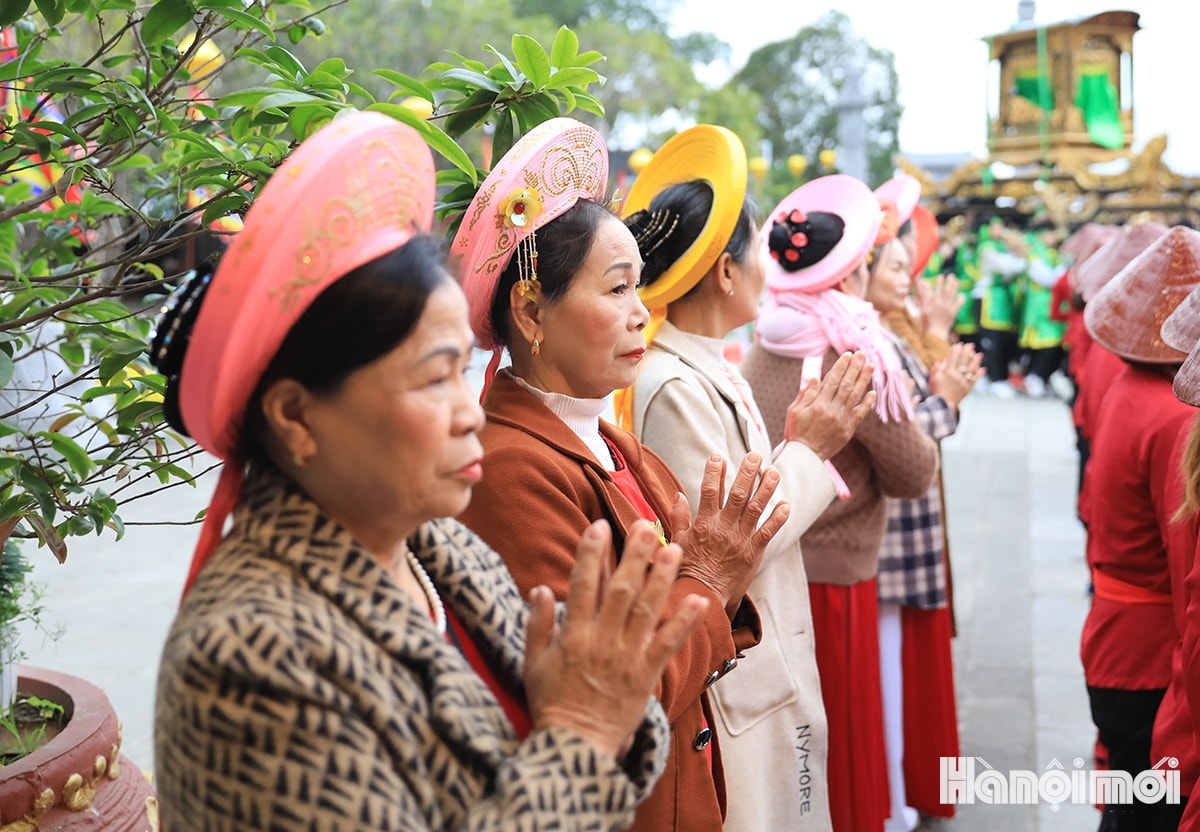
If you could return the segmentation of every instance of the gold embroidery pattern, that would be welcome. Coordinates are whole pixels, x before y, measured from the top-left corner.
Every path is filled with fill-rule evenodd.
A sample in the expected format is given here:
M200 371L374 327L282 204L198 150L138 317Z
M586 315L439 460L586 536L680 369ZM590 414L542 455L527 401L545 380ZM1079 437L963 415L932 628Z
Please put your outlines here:
M573 128L564 132L542 157L537 168L522 170L523 187L538 191L544 205L566 194L578 194L580 198L602 201L607 187L607 163L604 149L596 146L592 140L593 133L588 128ZM476 273L487 275L503 270L517 242L532 231L531 227L515 228L506 224L503 217L496 208L492 208L496 187L508 176L505 170L499 175L477 203L468 225L471 231L482 218L489 216L496 225L497 235L492 253L475 267ZM520 159L526 155L529 133L510 152L512 159ZM550 220L562 212L561 206L556 211L552 208Z
M288 312L303 300L311 287L323 283L342 252L378 230L389 229L401 230L419 220L416 214L421 209L416 195L427 171L412 169L412 161L403 154L394 142L377 139L363 144L355 159L347 160L344 170L345 195L321 205L319 216L303 209L300 219L304 243L297 251L292 277L281 285L268 290L271 297L278 295L281 311Z

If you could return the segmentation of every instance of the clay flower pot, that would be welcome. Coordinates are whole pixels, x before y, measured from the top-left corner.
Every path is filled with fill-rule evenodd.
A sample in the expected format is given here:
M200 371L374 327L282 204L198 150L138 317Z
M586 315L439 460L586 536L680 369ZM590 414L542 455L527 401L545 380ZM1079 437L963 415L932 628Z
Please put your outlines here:
M12 764L0 768L0 828L32 832L36 830L58 830L130 832L158 829L157 801L153 787L137 765L120 753L121 729L116 715L103 690L80 678L40 668L19 665L19 692L48 699L64 706L67 722L59 734L39 749Z

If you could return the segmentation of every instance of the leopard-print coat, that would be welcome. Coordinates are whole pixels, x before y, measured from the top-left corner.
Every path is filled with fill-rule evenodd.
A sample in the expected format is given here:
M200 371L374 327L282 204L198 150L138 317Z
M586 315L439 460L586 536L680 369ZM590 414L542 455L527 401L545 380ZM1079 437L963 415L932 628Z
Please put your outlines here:
M249 478L231 530L189 591L168 636L159 673L156 708L156 778L163 832L202 830L329 832L336 830L624 830L664 767L670 732L661 708L652 700L632 750L621 767L570 731L542 727L520 742L491 691L387 573L311 500L277 473L257 472ZM520 690L527 608L499 558L465 527L451 519L424 524L409 542L445 600L494 666Z

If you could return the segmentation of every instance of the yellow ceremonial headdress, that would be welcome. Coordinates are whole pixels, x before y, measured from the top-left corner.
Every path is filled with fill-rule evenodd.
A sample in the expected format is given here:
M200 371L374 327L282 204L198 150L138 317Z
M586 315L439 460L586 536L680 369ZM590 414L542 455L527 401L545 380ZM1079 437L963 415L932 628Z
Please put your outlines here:
M744 147L736 134L724 127L701 124L678 133L663 145L637 177L622 205L622 217L633 230L643 257L647 256L646 246L656 235L638 233L636 214L642 213L646 230L667 221L650 210L653 199L668 187L699 180L708 183L714 199L708 219L693 243L650 285L639 288L639 297L651 312L651 320L643 332L646 342L650 344L665 318L667 307L691 291L710 270L732 238L744 205L747 185L747 161ZM632 400L629 390L617 391L615 406L618 420L624 427L630 424Z
M660 324L667 306L690 292L708 272L728 244L734 232L744 204L747 182L747 165L745 151L739 138L730 130L716 125L697 125L674 136L654 155L646 168L639 174L622 206L622 217L627 220L639 211L648 211L655 196L670 186L697 180L707 181L713 191L713 205L707 222L692 245L651 285L639 288L639 296L654 316L657 311ZM653 320L646 330L647 341L651 341L657 327Z

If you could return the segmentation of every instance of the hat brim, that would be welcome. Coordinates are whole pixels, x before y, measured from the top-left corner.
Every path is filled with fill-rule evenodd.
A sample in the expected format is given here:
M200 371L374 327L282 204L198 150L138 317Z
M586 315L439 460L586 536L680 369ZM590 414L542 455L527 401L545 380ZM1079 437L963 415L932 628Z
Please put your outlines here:
M923 272L938 245L940 237L937 219L929 210L918 204L913 209L911 217L914 233L914 244L913 261L911 275L918 276Z
M865 259L876 238L881 220L880 202L874 192L858 178L842 174L831 174L808 182L796 189L773 210L762 229L764 248L772 225L778 216L798 209L804 213L823 212L835 214L844 221L843 237L820 261L797 271L788 272L772 259L768 259L766 267L766 284L771 290L815 292L833 287L851 275Z
M1200 348L1193 348L1176 373L1173 383L1173 389L1176 396L1180 401L1195 407L1200 407Z
M902 225L910 219L919 202L921 194L921 183L914 176L907 174L899 174L876 188L875 193L879 199L889 199L896 205L899 224Z
M698 180L706 181L712 187L713 203L707 222L692 245L652 284L639 290L642 301L651 309L664 307L687 294L711 268L732 237L744 205L747 182L747 162L744 147L736 134L726 128L713 125L697 125L674 136L663 145L635 180L622 207L624 217L649 207L654 197L670 186Z
M1168 346L1185 353L1190 353L1200 339L1200 288L1187 296L1163 323L1161 330L1162 339Z

